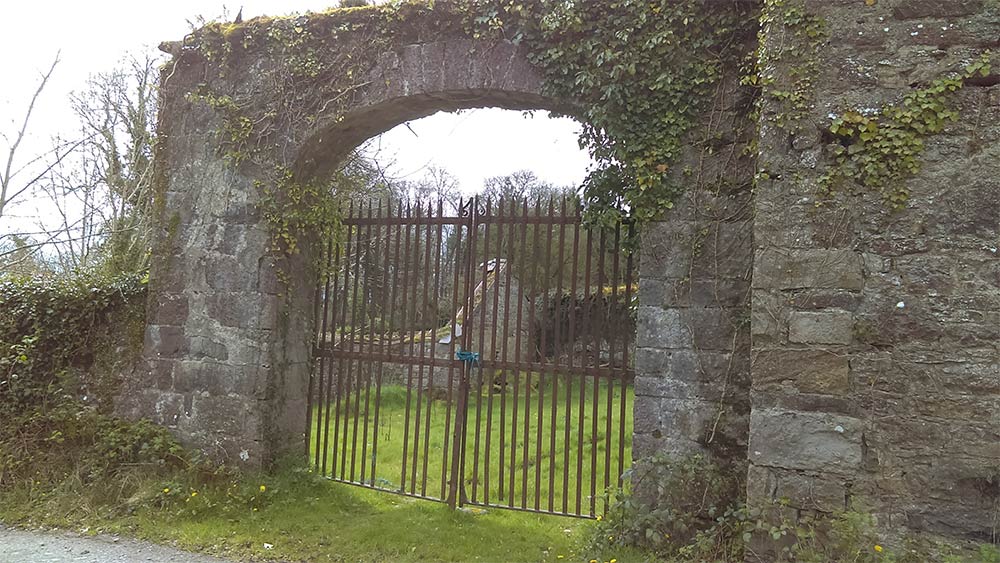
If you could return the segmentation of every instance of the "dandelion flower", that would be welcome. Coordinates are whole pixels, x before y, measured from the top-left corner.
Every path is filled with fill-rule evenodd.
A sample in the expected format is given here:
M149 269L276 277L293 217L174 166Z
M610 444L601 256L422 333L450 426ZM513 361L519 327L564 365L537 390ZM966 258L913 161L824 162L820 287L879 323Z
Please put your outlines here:
M595 559L592 559L588 562L591 563L597 563L599 562Z
M603 519L601 515L597 515L596 518L597 521L602 521L602 519Z
M197 491L193 491L190 496L192 497L196 497L198 495Z
M266 486L262 484L259 488L260 492L265 492L266 490Z
M168 488L164 488L162 492L165 494L168 494L170 491L170 489Z
M876 544L875 546L874 544L874 550L879 553L880 553L883 551L883 547L880 545Z
M609 563L617 563L617 559L616 558L612 558Z

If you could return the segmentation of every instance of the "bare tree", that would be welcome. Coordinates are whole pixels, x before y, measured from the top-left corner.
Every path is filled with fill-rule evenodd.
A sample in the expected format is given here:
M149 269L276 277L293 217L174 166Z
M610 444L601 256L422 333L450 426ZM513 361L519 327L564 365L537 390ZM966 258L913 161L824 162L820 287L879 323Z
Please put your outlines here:
M18 125L13 123L15 130L10 132L0 131L0 135L7 145L6 161L0 174L0 219L9 209L11 204L20 197L30 192L44 177L79 145L79 141L65 141L57 143L48 151L21 162L19 151L29 132L29 125L39 99L60 60L58 52L47 71L41 74L39 82Z
M136 271L145 267L148 260L151 204L152 155L156 105L155 88L156 60L148 56L128 56L119 67L109 72L93 75L82 90L70 95L70 103L79 121L80 130L76 141L70 143L56 139L55 147L64 147L33 181L33 193L44 200L48 216L34 233L10 233L7 238L17 237L20 243L0 252L0 258L17 251L23 261L27 250L45 250L46 258L62 271L102 265L112 271Z

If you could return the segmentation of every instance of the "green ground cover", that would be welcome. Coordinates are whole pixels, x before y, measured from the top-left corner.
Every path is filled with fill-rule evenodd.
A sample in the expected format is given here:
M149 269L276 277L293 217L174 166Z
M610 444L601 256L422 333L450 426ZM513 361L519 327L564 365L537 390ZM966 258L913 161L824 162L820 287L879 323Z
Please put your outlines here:
M630 465L631 453L633 392L629 385L622 396L621 384L595 383L589 378L529 374L502 387L477 386L470 392L465 441L466 455L463 486L465 498L475 504L495 504L568 513L602 513L606 488L617 486L618 476ZM320 473L348 481L361 482L378 488L443 499L447 497L456 413L447 400L447 391L417 394L400 385L384 385L380 391L373 387L361 386L351 399L313 411L311 459ZM379 398L378 424L375 420L375 395Z
M646 561L650 558L624 548L598 552L586 547L599 523L589 520L491 508L452 511L447 505L336 482L294 461L269 474L237 475L207 466L194 465L180 470L154 466L123 467L112 478L95 480L69 466L60 478L43 481L25 480L0 492L0 521L11 524L56 526L96 533L124 534L241 560L330 562L491 561L501 562ZM537 467L546 478L551 462L558 475L566 458L564 411L558 410L555 456L549 455L552 435L542 428L542 463L536 463L538 429L536 411L540 395L546 403L544 423L550 422L551 387L547 383L516 401L494 394L492 407L489 393L473 394L468 439L474 452L475 399L481 398L480 460L485 459L485 417L512 414L515 402L521 417L518 433L523 440L523 411L530 401L528 483L531 488ZM400 385L383 388L376 478L387 488L398 490L402 475L402 444L405 424L406 392ZM430 440L419 445L418 482L423 473L424 443L428 453L428 494L440 491L444 436L443 397L431 398ZM580 451L573 442L569 452L574 471L578 453L589 464L591 451L593 385L585 388L585 447ZM474 477L485 480L484 463L475 472L471 454L466 471L466 488L469 495ZM597 454L604 454L606 414L598 416ZM499 460L499 436L496 430L489 444L493 461ZM613 445L617 453L618 389L612 397L615 408ZM552 495L557 509L561 507L563 482L559 479ZM606 385L596 388L602 409L606 406ZM499 495L499 485L490 482L491 499ZM556 398L565 401L565 386L561 384ZM412 481L412 460L408 464L407 488ZM540 497L545 508L549 488L544 488ZM525 466L519 463L517 477L523 481ZM631 413L631 392L627 392L626 412ZM426 430L426 401L420 413ZM575 494L575 475L566 486ZM415 417L415 397L411 397L411 417ZM631 435L630 415L626 424L626 437ZM519 499L521 483L514 485ZM481 500L483 487L476 486ZM578 416L578 403L571 412ZM490 471L499 475L495 464Z

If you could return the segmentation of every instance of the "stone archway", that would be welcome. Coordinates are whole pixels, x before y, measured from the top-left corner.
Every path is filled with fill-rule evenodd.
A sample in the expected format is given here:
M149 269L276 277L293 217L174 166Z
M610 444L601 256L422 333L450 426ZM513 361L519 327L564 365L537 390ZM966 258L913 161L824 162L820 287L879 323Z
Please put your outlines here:
M164 73L159 150L160 226L150 284L151 291L143 366L128 383L119 400L119 411L131 417L147 417L174 430L184 443L211 456L251 466L266 464L285 452L301 452L310 357L309 342L315 286L309 272L309 250L287 257L275 252L260 210L260 184L270 165L288 166L301 178L323 178L359 143L400 123L442 111L479 107L568 110L569 104L543 96L541 79L527 60L525 49L509 42L482 42L443 34L431 41L392 46L365 69L364 92L355 92L346 110L303 123L279 122L267 137L280 143L261 159L235 163L226 133L233 126L222 96L251 98L262 108L275 101L255 92L262 86L254 69L268 62L266 52L244 59L223 78L208 85L214 92L206 95L205 74L219 69L204 50L176 44L161 46L176 55L173 65ZM299 20L279 20L261 25L296 28L306 23Z
M755 507L777 502L805 512L841 510L862 497L889 525L996 542L996 494L997 309L996 132L997 76L984 67L948 100L959 112L940 135L926 137L923 172L893 181L913 192L897 214L889 214L877 190L844 191L819 205L819 189L837 169L830 122L849 108L896 108L916 87L961 68L996 45L996 7L984 2L839 2L796 0L782 4L762 2L759 61L768 83L795 91L764 90L757 115L739 85L740 61L726 61L710 114L691 133L691 148L671 168L695 185L643 235L637 343L635 455L700 451L749 462L747 497ZM276 255L260 209L263 182L279 167L295 176L320 177L358 142L393 124L444 109L483 106L572 110L566 100L548 99L522 48L505 41L471 39L460 20L444 18L437 9L408 5L391 19L378 19L365 9L209 27L166 49L176 56L163 72L156 179L159 228L153 262L144 366L125 385L117 410L171 427L190 447L255 466L300 446L306 391L311 291L307 255ZM365 77L342 89L335 78L351 71ZM264 130L248 146L245 129Z

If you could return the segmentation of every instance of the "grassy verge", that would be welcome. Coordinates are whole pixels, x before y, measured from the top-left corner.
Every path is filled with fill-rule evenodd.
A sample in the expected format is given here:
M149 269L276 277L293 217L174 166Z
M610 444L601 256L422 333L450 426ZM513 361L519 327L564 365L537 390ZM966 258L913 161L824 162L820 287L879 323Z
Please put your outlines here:
M239 559L324 562L343 561L490 561L529 562L588 561L594 557L608 562L613 554L621 562L644 560L625 553L603 554L584 552L581 540L590 534L594 523L583 520L490 509L484 514L449 510L446 505L335 483L301 470L286 469L270 475L199 484L189 476L165 475L153 478L135 471L123 476L120 483L85 484L71 477L55 489L27 483L3 494L0 504L0 519L7 523L57 526L106 533L120 533Z
M603 553L583 547L596 530L594 521L497 509L452 511L446 505L334 482L299 463L290 463L269 474L241 475L199 464L177 470L157 464L125 465L108 478L94 479L87 470L64 460L59 472L47 471L38 479L23 478L0 490L0 520L12 524L53 526L87 531L129 535L241 560L333 562L483 561L487 562L648 561L643 554L620 547ZM509 421L516 407L521 424L512 444L510 432L503 439L506 457L512 447L518 454L516 496L521 499L523 478L532 488L537 470L545 483L550 468L560 476L568 453L573 473L578 462L598 460L606 453L607 387L560 385L556 397L560 409L568 394L572 399L570 419L559 409L555 434L547 430L552 411L545 409L541 427L536 416L539 400L550 410L553 389L547 384L519 397L473 393L468 436L470 447L466 486L470 495L473 480L479 480L478 495L489 489L494 500L499 496L500 416ZM404 387L388 386L383 391L379 426L372 425L364 451L369 464L379 435L375 480L389 489L399 491L407 459L406 489L414 482L412 433L416 423L415 395L410 397L411 434L405 459L403 452L408 397ZM417 481L421 480L427 458L428 487L440 492L446 404L439 396L424 400L420 420L425 435L417 450ZM558 508L564 489L575 492L576 478L554 481L553 498ZM611 440L617 454L620 389L612 394L614 431ZM480 463L475 463L476 400L479 404ZM582 413L585 425L583 448L578 448L576 426ZM485 458L491 458L494 479L486 490ZM524 442L524 408L531 402L531 416L527 418L528 442ZM486 444L485 419L494 420L489 448ZM345 409L344 425L353 429L354 411ZM549 489L545 487L539 497L545 509ZM626 418L625 436L631 436L631 416ZM593 485L603 491L603 472ZM631 412L631 392L627 392L626 412ZM592 420L596 391L598 416ZM572 440L565 442L567 419ZM580 489L588 496L589 480ZM364 421L364 411L359 408L358 421ZM509 472L509 457L505 458L505 471ZM584 408L580 410L581 389Z

